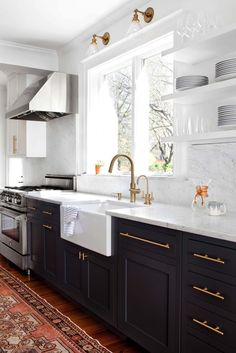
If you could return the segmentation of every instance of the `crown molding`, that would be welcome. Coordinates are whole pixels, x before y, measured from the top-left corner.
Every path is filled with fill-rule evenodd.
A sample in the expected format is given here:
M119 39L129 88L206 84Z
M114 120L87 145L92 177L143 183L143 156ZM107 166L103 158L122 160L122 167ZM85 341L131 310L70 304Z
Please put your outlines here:
M49 54L57 55L57 51L53 49L50 49L41 47L33 46L16 42L1 40L0 41L0 46L2 46L20 49L37 52Z

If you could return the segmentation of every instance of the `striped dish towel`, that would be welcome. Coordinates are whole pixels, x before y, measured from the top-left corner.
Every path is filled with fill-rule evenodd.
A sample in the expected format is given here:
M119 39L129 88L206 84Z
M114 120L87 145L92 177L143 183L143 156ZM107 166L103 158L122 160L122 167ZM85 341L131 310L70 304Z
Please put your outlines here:
M78 206L68 205L61 205L61 235L64 236L72 236L74 235L75 223L76 221L79 217L79 212L80 208Z

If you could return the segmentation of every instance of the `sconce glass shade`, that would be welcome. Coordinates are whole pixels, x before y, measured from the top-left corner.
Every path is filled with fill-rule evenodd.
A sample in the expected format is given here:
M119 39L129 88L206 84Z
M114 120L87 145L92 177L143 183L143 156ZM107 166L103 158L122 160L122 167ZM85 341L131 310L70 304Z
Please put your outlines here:
M87 51L86 56L90 56L98 52L98 47L97 43L93 42L91 42L89 46Z
M133 19L129 28L128 27L127 35L130 35L135 33L139 31L142 27L138 18L133 18Z

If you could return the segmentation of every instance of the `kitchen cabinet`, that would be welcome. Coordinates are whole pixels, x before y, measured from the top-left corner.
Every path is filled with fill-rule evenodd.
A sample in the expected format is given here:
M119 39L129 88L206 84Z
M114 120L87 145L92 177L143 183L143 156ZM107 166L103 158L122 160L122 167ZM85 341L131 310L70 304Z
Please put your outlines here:
M46 122L22 121L13 120L9 119L7 123L8 127L7 126L8 132L8 156L29 157L42 157L40 158L46 157Z
M121 332L134 340L150 352L167 353L178 353L179 341L180 297L180 281L179 250L180 234L177 232L136 222L124 220L119 220L117 236L118 238L118 250L117 254L118 262L118 328Z
M7 136L8 154L9 156L28 157L46 157L46 122L22 121L7 119ZM16 100L22 93L27 86L34 81L39 79L39 77L34 75L12 74L8 76L7 89L7 110L10 110L12 106Z
M27 220L27 234L29 247L30 259L30 269L34 270L36 273L41 274L43 273L43 242L42 227L40 219L28 217Z
M28 211L27 218L27 234L29 243L30 263L30 269L42 276L56 285L59 277L59 270L58 266L59 260L59 251L60 229L59 205L53 205L53 207L48 203L29 199L27 206Z
M115 288L116 282L114 258L101 255L83 248L60 238L60 206L52 203L44 202L28 198L27 202L28 236L29 242L30 264L30 268L58 288L77 303L81 304L109 323L114 325L115 319Z
M63 267L61 271L63 275L62 283L61 284L64 291L77 302L83 305L100 317L111 324L113 324L115 319L115 276L114 265L112 257L107 257L88 250L64 240L61 240L61 256Z
M183 243L183 277L182 286L183 290L182 303L182 321L183 325L182 338L182 353L196 352L197 347L201 348L200 351L213 352L233 353L236 349L236 341L235 337L236 327L236 304L235 300L236 292L236 244L192 234L184 234Z

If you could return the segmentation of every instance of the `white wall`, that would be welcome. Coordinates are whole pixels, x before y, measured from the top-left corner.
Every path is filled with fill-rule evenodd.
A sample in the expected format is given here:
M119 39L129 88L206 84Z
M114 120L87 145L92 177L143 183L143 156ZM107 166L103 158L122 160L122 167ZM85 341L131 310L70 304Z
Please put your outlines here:
M5 157L5 148L6 144L5 135L5 130L6 126L5 121L6 98L6 87L4 86L0 86L0 186L6 185L5 184L5 168L6 164Z
M160 202L186 205L190 205L193 197L196 183L212 179L209 191L210 199L222 200L226 202L230 210L236 211L236 183L234 177L236 173L236 144L221 144L217 145L211 145L195 146L189 147L187 155L187 172L185 177L180 179L176 178L151 178L150 183L151 189L154 193L155 200ZM132 15L132 10L125 13L127 14L122 13L122 19L117 18L113 25L105 19L85 33L62 48L59 53L59 66L61 70L79 74L80 80L80 93L79 97L80 105L80 110L78 152L79 167L78 172L84 171L80 164L83 159L84 123L84 115L83 104L86 104L86 94L84 76L84 66L79 62L84 58L92 34L109 31L111 35L111 42L118 41L124 37L130 22ZM193 0L153 0L146 3L141 9L145 9L148 5L154 7L155 11L155 21L180 8L193 10L197 12L204 11L219 15L222 25L236 21L236 0L201 0L197 1ZM128 191L129 181L127 177L101 176L88 176L84 175L79 178L79 185L81 191L104 193L109 194L113 192L121 191L128 197ZM71 138L76 139L75 132ZM140 1L137 7L140 8Z

